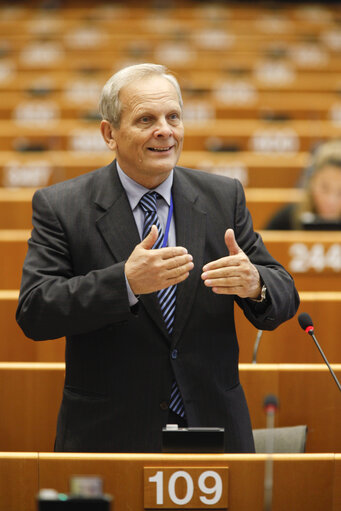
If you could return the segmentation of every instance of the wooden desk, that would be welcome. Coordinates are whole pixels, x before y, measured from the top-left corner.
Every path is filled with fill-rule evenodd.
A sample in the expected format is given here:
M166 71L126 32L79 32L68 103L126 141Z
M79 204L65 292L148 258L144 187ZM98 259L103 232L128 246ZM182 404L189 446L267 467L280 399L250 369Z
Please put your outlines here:
M338 13L338 6L334 4L314 5L308 9L303 6L288 4L281 5L280 9L273 11L269 10L266 5L250 4L219 4L210 6L199 4L192 0L184 4L181 0L176 0L173 5L165 10L163 5L159 8L154 8L150 5L125 4L117 10L114 5L111 9L103 8L101 4L95 7L87 5L70 4L70 6L60 7L53 11L59 22L59 16L63 18L63 23L58 23L55 28L57 34L63 34L72 28L92 17L99 23L101 27L110 26L119 27L123 33L126 27L130 26L135 29L139 28L142 33L148 32L144 19L153 15L156 22L169 21L184 23L189 27L201 26L207 24L207 20L212 21L229 21L233 27L240 26L261 34L273 33L274 28L269 26L269 21L275 20L279 21L279 27L283 29L282 21L285 27L289 27L288 34L305 33L307 27L311 27L312 33L317 34L321 31L321 27L325 28L330 26ZM1 20L3 25L11 28L10 34L14 34L15 22L19 22L23 33L29 32L32 21L36 21L36 11L29 6L24 7ZM113 16L118 12L121 16ZM279 30L276 24L275 29ZM122 18L126 23L122 23Z
M199 150L212 149L221 150L225 147L232 147L242 151L286 153L311 150L314 144L333 137L337 138L341 133L341 126L327 121L302 121L296 120L284 122L274 122L270 123L265 121L249 119L234 119L228 120L220 119L209 121L197 121L192 123L188 121L185 126L184 150Z
M179 467L228 467L229 493L229 511L237 511L250 509L263 510L263 483L265 455L158 455L94 456L58 455L41 454L39 458L40 485L50 487L53 483L66 492L68 488L68 478L73 474L103 474L105 492L112 493L115 499L115 511L142 509L143 495L143 467L161 468L166 466ZM286 508L294 511L333 510L334 491L339 493L339 489L335 488L334 483L337 472L335 454L310 456L304 455L274 455L274 478L273 511L281 511Z
M261 231L263 239L269 251L293 276L299 291L340 291L340 278L341 266L340 257L341 232ZM23 264L27 249L27 241L30 236L30 230L0 230L0 253L2 260L0 267L0 280L2 289L19 289ZM251 201L247 201L252 212ZM257 204L262 208L262 201ZM257 229L258 222L254 221Z
M256 87L265 90L306 90L310 92L337 92L338 74L341 68L337 53L324 46L318 48L320 59L300 61L294 57L308 47L290 40L282 44L283 54L276 62L272 57L273 43L268 38L253 36L247 37L242 35L235 38L238 44L212 48L196 42L205 38L205 28L196 30L192 37L181 41L177 40L170 34L165 33L161 36L155 33L137 36L127 32L123 34L117 33L113 35L114 29L106 38L102 33L102 40L95 46L67 45L60 37L44 42L40 40L38 46L36 38L28 42L14 40L9 58L14 69L21 74L36 72L72 72L76 69L94 69L106 73L109 78L114 69L119 69L125 60L134 58L134 62L162 62L170 67L173 72L177 74L182 85L190 80L208 90L218 82L223 80L230 72L230 76L238 74L233 70L242 70L239 76L247 77ZM144 49L136 56L136 50L139 45ZM308 78L314 78L315 82L309 83ZM248 48L252 44L258 45L258 47ZM269 76L272 67L273 77ZM317 47L311 44L309 49ZM329 83L325 78L330 77Z
M0 229L32 229L32 224L31 220L32 216L32 197L35 189L27 189L23 188L19 189L8 189L0 188Z
M21 277L22 269L27 250L27 241L30 236L30 230L0 230L0 283L2 290L11 290L20 288Z
M105 150L99 153L85 153L77 151L64 151L30 152L0 151L0 183L3 188L1 192L1 200L7 200L8 196L16 197L16 193L20 193L20 188L34 188L47 186L58 182L67 180L109 164L114 158L115 154ZM303 157L305 161L304 154L299 155L296 163L292 162L292 165L297 167ZM30 194L26 200L30 201L31 196Z
M303 194L302 189L296 188L287 189L285 188L267 188L263 189L255 188L245 188L246 204L252 217L254 229L258 231L265 228L268 222L276 212L287 204L295 202L300 202ZM263 234L267 232L263 230Z
M198 93L185 85L182 92L184 104L184 118L189 120L193 117L200 119L270 119L280 115L285 119L310 120L331 120L337 116L340 109L339 98L336 92L325 92L321 93L307 92L275 92L257 91L246 79L242 80L227 76L222 83L221 89ZM42 97L36 97L24 91L1 91L0 96L0 119L18 119L25 115L33 117L38 115L58 119L80 119L98 112L98 99L89 95L80 102L73 98L70 92L72 85L70 78L64 86L64 90L51 92ZM83 84L83 93L87 90L87 80Z
M297 289L300 291L340 291L341 287L341 232L299 231L260 231L265 244L272 256L280 262L294 277Z
M255 229L262 229L273 215L282 207L290 202L300 202L302 195L301 189L293 188L246 188L245 191L247 201L247 205L251 213ZM32 197L36 188L30 188L8 189L0 188L0 229L9 230L17 230L32 229ZM231 173L233 173L233 162L232 164ZM212 172L216 168L212 166ZM235 167L237 173L237 168Z
M301 302L300 307L296 315L273 331L263 331L257 354L257 363L323 363L322 358L312 339L300 328L297 318L301 312L307 312L313 319L316 335L329 363L341 363L341 351L339 325L339 316L341 309L341 292L309 292L301 291L300 296ZM245 317L240 308L236 305L235 312L236 327L240 351L240 363L252 363L254 347L258 331Z
M94 154L72 151L49 151L45 153L5 151L0 151L0 184L3 188L0 192L0 201L11 200L16 201L16 194L20 192L20 188L30 188L42 187L76 177L108 164L113 160L115 155L109 151ZM305 152L284 155L280 157L273 153L261 154L250 152L239 152L235 153L200 151L183 151L179 161L179 165L238 178L246 188L294 188L297 184L302 173L302 169L308 164L309 155ZM2 219L2 229L7 221L7 228L19 228L19 226L10 226L11 219Z
M40 488L53 488L60 492L69 493L69 478L76 474L83 475L99 475L103 480L104 492L113 496L114 504L111 511L143 510L143 476L145 467L154 467L160 470L166 467L184 469L188 467L209 468L228 467L228 511L238 511L252 509L256 511L263 511L265 455L229 455L125 454L87 454L11 453L0 453L0 511L36 511L35 498ZM341 454L290 455L278 454L272 456L273 464L273 511L282 511L286 509L293 511L339 511L341 500L340 482L341 466Z
M338 83L339 77L337 72L332 73L328 72L322 73L320 69L299 74L292 81L290 75L288 81L284 83L270 82L263 82L255 77L248 69L244 72L239 63L232 57L231 51L226 60L226 68L222 71L213 71L191 70L190 62L186 61L181 67L176 74L184 94L185 99L198 93L203 97L210 95L221 88L221 85L227 82L234 82L242 80L253 91L260 95L277 93L294 95L298 93L302 95L309 94L336 95L338 91ZM39 87L39 82L43 88L47 83L48 88L64 92L68 97L68 90L72 90L73 85L77 84L77 91L80 83L95 90L97 99L101 89L112 72L113 63L111 54L103 59L96 56L91 65L89 61L89 52L84 52L85 57L71 60L68 65L64 64L47 68L28 68L24 71L17 70L16 63L11 60L7 62L9 72L0 83L0 92L23 92ZM176 72L176 63L171 62L168 67ZM241 77L234 71L241 68ZM90 68L91 74L84 71Z
M266 419L263 409L263 403L265 396L272 393L278 396L280 405L276 418L276 426L290 426L304 424L308 426L307 446L306 451L311 453L318 452L339 452L341 448L341 412L339 391L325 364L240 364L240 376L249 406L253 428L261 428L266 426ZM11 451L52 451L54 442L58 410L61 402L64 377L64 363L0 363L0 386L3 390L0 395L0 405L7 420L0 422L0 450ZM333 370L341 381L341 365L333 365Z
M262 407L264 399L268 394L275 394L279 400L279 408L276 420L276 426L290 426L304 424L308 425L306 452L341 452L341 437L340 433L341 425L340 393L327 367L323 364L240 364L240 380L244 389L249 407L253 428L266 428L266 420ZM341 382L341 366L336 364L332 368Z
M217 120L186 122L185 129L184 150L220 150L249 151L265 153L270 152L282 155L285 154L311 150L316 143L332 138L341 137L341 128L340 124L327 121L312 121L296 120L283 122L271 122L249 119L217 119ZM0 120L0 146L2 150L12 151L27 147L39 147L45 150L77 150L89 152L103 152L106 147L99 130L99 123L87 121L62 119L41 123L6 121Z
M0 347L0 362L64 362L65 352L65 339L61 339L41 342L34 342L26 337L15 321L15 316L18 300L18 290L0 290L0 322L2 329ZM258 351L257 359L258 363L322 363L322 358L313 341L303 332L299 326L296 316L273 331L264 331L261 340ZM306 312L310 314L314 322L318 339L330 363L341 363L341 346L339 342L339 315L341 308L341 292L300 292L301 303L299 312ZM237 333L239 342L241 363L251 363L257 331L245 317L237 305L235 313Z
M18 453L0 452L0 511L37 511L35 499L39 489L39 468L38 463L39 455L37 452L33 453Z
M0 323L2 326L2 330L0 346L0 362L64 362L65 358L65 338L52 341L34 342L26 337L16 322L15 317L18 301L19 292L16 290L0 290Z
M42 76L51 78L52 83L56 82L57 89L62 89L66 78L70 82L77 72L79 77L85 76L84 70L94 71L92 78L97 77L102 87L113 71L113 62L120 68L123 61L119 53L104 52L99 55L84 51L75 53L72 59L65 58L63 51L56 60L48 63L38 60L31 64L23 66L19 59L11 59L8 64L10 71L0 85L0 90L5 91L17 90L23 91L31 88ZM249 63L246 63L246 75L248 84L257 92L265 93L280 91L287 93L337 94L339 87L339 71L327 70L324 73L320 66L316 69L309 68L306 72L296 68L291 61L282 62L284 78L271 79L271 73L278 73L275 62L275 68L262 70L262 65L272 66L274 62L270 59L263 62L258 58L259 70L248 70ZM228 53L225 58L226 68L222 70L191 69L191 60L200 59L202 50L193 51L181 44L175 46L175 55L185 51L187 55L180 65L174 64L174 55L169 58L165 57L163 61L177 76L181 88L206 93L219 89L222 83L236 76L235 69L240 69L239 62ZM145 61L145 57L149 57L155 61L159 61L163 58L157 50L153 49L137 59L141 63ZM206 57L207 62L212 54L211 50ZM282 72L281 66L278 72Z
M49 363L45 364L35 363L31 364L23 363L16 363L8 364L0 363L0 373L1 389L0 402L3 407L3 420L0 425L0 451L53 451L58 412L62 397L65 367L63 363Z
M182 45L189 50L203 52L203 64L198 58L198 54L190 63L195 67L212 69L223 71L226 59L240 65L252 67L252 57L270 57L282 50L277 60L291 62L304 71L308 69L338 70L337 52L326 44L322 45L323 33L333 30L332 12L328 12L330 19L318 24L308 22L309 28L303 29L301 23L297 24L297 20L282 17L284 24L288 23L287 30L282 31L277 46L273 45L273 30L261 30L261 21L246 19L250 12L243 14L243 19L232 19L229 10L223 27L223 11L218 12L220 25L207 19L197 17L195 9L185 8L186 18L179 16L180 6L172 13L168 11L166 21L161 12L151 12L129 13L121 11L119 16L108 16L108 19L101 19L100 12L91 26L85 26L81 18L68 19L69 11L63 11L63 23L57 23L49 33L48 43L57 45L65 59L87 52L91 55L110 55L113 63L115 55L122 58L126 55L138 57L145 56L157 46L170 45ZM37 35L30 32L29 20L17 20L17 26L21 31L13 29L13 20L0 20L3 36L11 50L11 57L17 61L21 69L25 69L32 61L26 62L19 56L29 47L37 44ZM315 34L316 42L304 42L307 29L311 35ZM184 60L180 58L178 63L174 61L174 66L177 70ZM51 59L54 64L58 64L58 59L52 55ZM208 52L211 52L211 60L206 62ZM136 54L140 43L140 54ZM258 11L254 11L255 18ZM226 58L219 61L219 57Z

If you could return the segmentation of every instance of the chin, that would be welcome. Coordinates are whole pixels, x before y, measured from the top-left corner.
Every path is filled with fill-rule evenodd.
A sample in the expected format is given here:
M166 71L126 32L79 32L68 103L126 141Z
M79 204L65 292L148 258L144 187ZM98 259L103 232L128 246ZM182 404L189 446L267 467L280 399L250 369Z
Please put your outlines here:
M154 162L154 164L151 164L150 168L154 170L154 168L156 172L158 171L164 173L170 172L174 167L176 165L176 161L172 160L168 160L166 161L158 162Z

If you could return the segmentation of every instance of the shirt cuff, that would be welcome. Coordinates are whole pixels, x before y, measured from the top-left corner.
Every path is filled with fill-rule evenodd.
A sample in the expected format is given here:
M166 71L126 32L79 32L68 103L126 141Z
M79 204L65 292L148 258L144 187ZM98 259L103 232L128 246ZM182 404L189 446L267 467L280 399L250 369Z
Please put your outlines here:
M125 274L125 278L127 290L128 296L129 306L131 307L137 304L138 303L138 299L131 289L127 278Z

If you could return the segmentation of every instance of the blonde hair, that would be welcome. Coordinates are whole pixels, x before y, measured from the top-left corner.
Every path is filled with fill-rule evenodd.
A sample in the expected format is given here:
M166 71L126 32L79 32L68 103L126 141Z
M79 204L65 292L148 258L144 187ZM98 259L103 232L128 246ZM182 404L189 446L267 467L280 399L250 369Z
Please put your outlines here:
M310 164L308 168L303 186L305 192L302 200L295 209L293 216L294 228L299 229L302 224L302 216L309 214L316 214L316 210L312 194L312 182L314 177L323 169L328 166L339 167L341 172L341 139L334 139L320 145L311 157Z
M119 98L119 93L124 86L136 80L136 81L146 77L156 75L161 76L168 80L174 87L177 93L181 110L183 105L180 87L175 77L167 72L167 68L165 66L148 63L144 63L125 67L116 73L107 81L102 90L99 105L99 110L103 120L106 120L112 124L115 128L119 128L122 110L122 104Z

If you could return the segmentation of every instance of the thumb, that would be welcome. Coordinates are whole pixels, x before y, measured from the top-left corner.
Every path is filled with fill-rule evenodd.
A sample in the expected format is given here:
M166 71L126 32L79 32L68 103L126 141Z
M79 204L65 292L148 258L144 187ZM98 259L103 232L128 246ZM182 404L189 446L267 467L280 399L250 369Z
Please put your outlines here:
M147 250L152 249L157 240L158 236L158 230L156 226L157 225L153 225L149 233L142 241L140 245L143 248Z
M233 229L227 229L225 233L225 243L229 252L230 255L235 255L243 251L240 248L235 239L235 237Z

